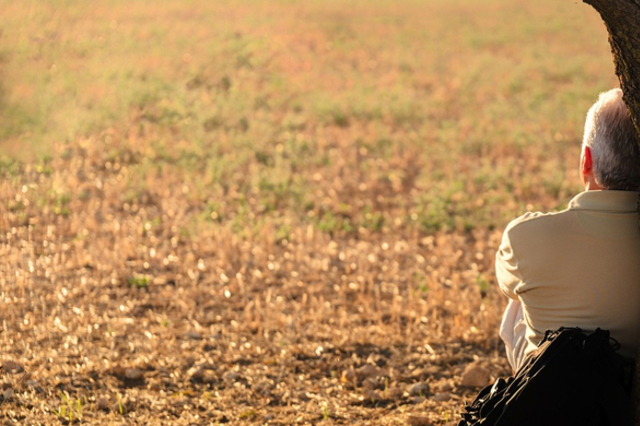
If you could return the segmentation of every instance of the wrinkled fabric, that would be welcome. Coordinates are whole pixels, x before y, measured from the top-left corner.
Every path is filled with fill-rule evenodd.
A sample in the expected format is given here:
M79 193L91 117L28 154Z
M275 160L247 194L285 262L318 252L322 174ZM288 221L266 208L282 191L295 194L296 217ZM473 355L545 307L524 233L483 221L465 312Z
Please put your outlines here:
M503 316L499 334L505 345L505 349L508 360L514 372L518 370L522 365L524 361L528 343L526 337L527 326L523 316L522 305L518 300L510 299Z
M544 336L545 330L556 330L562 327L578 327L591 333L598 327L608 330L621 345L620 354L627 357L635 357L640 339L640 261L640 231L638 227L638 192L609 190L597 191L583 191L574 197L566 210L553 213L527 213L511 222L505 230L496 258L496 275L500 290L510 299L520 301L526 325L527 353L534 351Z

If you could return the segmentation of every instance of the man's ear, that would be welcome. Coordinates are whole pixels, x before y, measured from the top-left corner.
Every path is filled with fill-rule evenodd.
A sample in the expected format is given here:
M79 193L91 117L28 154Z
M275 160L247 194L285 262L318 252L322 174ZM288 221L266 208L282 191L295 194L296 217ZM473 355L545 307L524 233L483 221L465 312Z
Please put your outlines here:
M590 148L587 146L585 146L583 152L581 164L582 175L586 175L592 172L593 165L592 160L592 156Z

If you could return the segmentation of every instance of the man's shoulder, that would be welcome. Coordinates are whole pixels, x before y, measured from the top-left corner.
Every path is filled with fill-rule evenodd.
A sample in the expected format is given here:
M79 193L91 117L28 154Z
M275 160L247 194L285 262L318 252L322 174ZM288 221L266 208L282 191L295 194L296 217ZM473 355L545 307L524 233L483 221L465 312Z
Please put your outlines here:
M562 220L568 211L567 210L556 212L550 212L546 213L540 212L528 212L511 221L506 228L506 232L514 228L525 228L541 226L546 226L558 220Z
M538 238L555 234L561 233L571 226L570 210L561 210L563 211L545 213L541 212L528 212L510 222L507 226L504 232L511 239L520 237L527 240L533 238Z

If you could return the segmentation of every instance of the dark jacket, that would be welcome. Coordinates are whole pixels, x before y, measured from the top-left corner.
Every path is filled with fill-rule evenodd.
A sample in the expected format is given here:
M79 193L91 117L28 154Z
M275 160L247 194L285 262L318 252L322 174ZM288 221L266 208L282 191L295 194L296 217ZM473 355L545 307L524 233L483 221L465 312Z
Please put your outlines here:
M548 331L538 349L530 355L514 377L499 379L493 385L483 389L473 403L466 407L458 426L569 426L573 425L588 426L633 426L632 407L630 396L633 361L624 358L616 353L616 345L611 343L608 331L598 330L588 336L576 328L563 328L554 332Z

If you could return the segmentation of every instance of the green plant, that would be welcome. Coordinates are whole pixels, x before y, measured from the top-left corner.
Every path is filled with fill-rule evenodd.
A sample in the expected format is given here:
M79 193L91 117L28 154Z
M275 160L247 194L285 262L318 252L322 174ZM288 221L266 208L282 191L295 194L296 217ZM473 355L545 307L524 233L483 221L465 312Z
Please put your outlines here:
M326 421L330 419L329 411L327 403L325 402L326 403L322 403L322 412L323 420Z
M257 417L258 413L255 410L251 409L241 413L239 416L240 419L252 419L256 417Z
M148 287L150 281L149 277L145 276L136 275L128 279L128 285L131 287L135 286L137 288L144 288Z
M489 283L486 279L482 274L478 274L476 277L476 282L479 288L482 297L486 297L487 291L489 287Z
M83 416L83 410L87 403L86 397L72 398L65 392L60 391L59 395L61 403L57 409L53 408L52 411L61 419L70 421L81 420Z
M118 412L120 415L124 415L125 413L125 406L122 400L122 398L120 394L118 394L117 397L116 405L117 405Z

